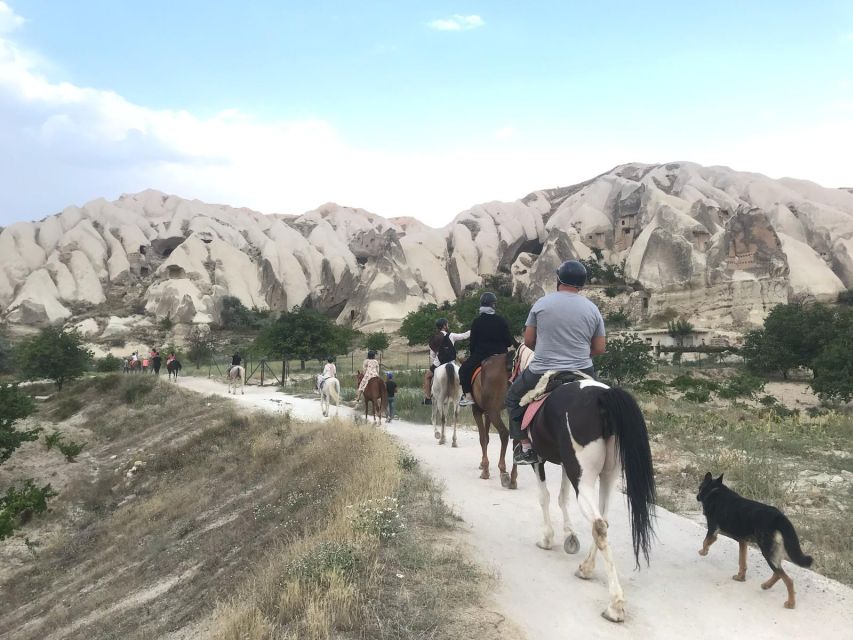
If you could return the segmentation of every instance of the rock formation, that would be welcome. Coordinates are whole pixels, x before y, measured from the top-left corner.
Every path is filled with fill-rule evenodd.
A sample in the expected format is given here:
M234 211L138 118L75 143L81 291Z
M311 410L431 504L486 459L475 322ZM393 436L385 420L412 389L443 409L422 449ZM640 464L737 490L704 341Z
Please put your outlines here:
M535 192L516 202L494 202L473 206L440 230L409 218L386 219L363 210L327 204L300 216L268 215L146 191L110 202L100 199L32 223L16 223L0 231L0 314L13 328L56 323L76 324L88 335L115 337L137 325L165 319L185 324L217 322L223 296L236 296L245 306L279 310L307 304L363 329L396 326L404 315L424 303L452 301L488 274L508 273L518 293L533 298L553 289L554 271L563 259L598 257L605 264L624 265L625 285L611 302L591 290L604 306L618 303L637 316L650 316L670 308L702 325L736 327L760 322L772 305L795 299L834 301L840 291L853 286L853 193L791 179L773 180L761 175L681 162L662 165L627 164L579 185Z

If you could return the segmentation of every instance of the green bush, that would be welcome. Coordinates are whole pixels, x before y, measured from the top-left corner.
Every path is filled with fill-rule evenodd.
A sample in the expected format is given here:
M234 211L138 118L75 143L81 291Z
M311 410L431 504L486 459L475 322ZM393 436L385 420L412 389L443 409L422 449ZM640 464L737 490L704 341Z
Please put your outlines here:
M58 431L55 431L50 434L45 434L44 439L44 445L47 450L51 450L55 446L59 444L63 438L62 434Z
M116 372L121 370L123 366L122 360L116 357L111 354L107 354L106 356L95 361L95 371L106 373L109 372Z
M402 450L399 455L398 461L400 468L406 471L410 471L415 469L418 465L418 460L410 451L406 450Z
M31 379L46 378L53 380L60 391L66 381L80 377L88 370L92 357L92 352L85 347L83 337L77 331L67 331L53 327L46 327L38 334L22 342L19 346L17 354L20 366L24 375Z
M771 395L766 395L761 397L759 401L762 405L767 406L773 406L778 404L778 399Z
M76 457L80 454L87 443L78 443L73 441L65 442L60 439L56 444L56 445L60 452L64 455L67 462L72 463L76 461Z
M633 384L633 388L637 391L646 393L650 395L662 396L666 394L667 385L663 380L653 379L646 379Z
M378 536L379 540L386 541L391 540L404 531L406 527L402 519L397 498L387 496L382 498L368 500L358 505L347 507L351 510L349 518L354 530Z
M25 442L37 440L40 428L25 430L15 429L15 422L28 416L34 411L34 404L32 399L15 385L1 384L0 389L0 464L9 459L15 450Z
M704 403L710 400L711 391L708 388L700 387L690 389L684 393L684 398L689 401L700 403Z
M634 332L613 338L608 341L605 353L594 358L595 367L600 376L606 380L611 380L620 386L623 382L630 382L642 379L654 368L654 359L651 353L651 347Z
M732 399L742 397L753 398L765 387L765 381L755 376L745 373L740 373L726 381L719 390L718 394L721 398Z
M616 311L608 313L605 318L606 325L609 327L618 328L626 328L630 326L630 318L627 312L623 308Z
M300 558L290 563L287 568L287 573L298 577L301 581L321 585L325 583L328 578L328 574L333 573L351 578L358 571L361 561L357 549L349 544L338 542L322 542L313 548Z
M681 392L685 392L696 389L706 389L710 391L718 391L719 385L711 380L702 380L695 378L688 374L681 374L670 381L670 386Z
M32 480L27 480L21 490L11 486L4 496L0 496L0 541L12 535L14 529L28 521L32 516L45 512L47 508L47 501L58 494L52 489L50 484L40 487L35 486Z

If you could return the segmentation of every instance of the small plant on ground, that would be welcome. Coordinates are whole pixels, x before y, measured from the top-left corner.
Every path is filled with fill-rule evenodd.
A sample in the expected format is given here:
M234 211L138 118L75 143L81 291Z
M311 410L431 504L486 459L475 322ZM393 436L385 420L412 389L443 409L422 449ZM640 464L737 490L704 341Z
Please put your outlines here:
M46 449L50 450L61 442L63 438L62 434L58 431L54 431L54 432L50 434L46 434L44 437L44 444Z
M63 455L64 455L67 462L72 463L76 461L76 457L82 452L87 443L80 443L73 441L65 442L61 440L56 443L56 446Z
M400 468L406 471L410 471L415 469L418 465L418 460L410 451L406 450L402 450L399 455L398 461Z
M708 388L699 387L690 389L684 393L684 398L690 402L704 403L709 401L711 392Z
M401 516L398 501L393 497L387 496L382 498L369 500L357 505L350 505L351 512L349 518L354 530L378 536L380 540L385 541L392 540L406 528Z
M340 542L323 542L309 550L306 554L290 563L286 571L291 575L298 576L300 580L316 584L322 584L327 580L330 573L336 573L345 577L352 577L359 568L360 560L357 550L353 545Z
M652 395L662 396L666 394L667 385L663 380L653 379L645 379L634 384L633 387L636 391L643 392Z
M765 383L762 379L747 373L741 373L727 380L719 390L718 394L721 398L732 399L740 397L753 398L764 388Z

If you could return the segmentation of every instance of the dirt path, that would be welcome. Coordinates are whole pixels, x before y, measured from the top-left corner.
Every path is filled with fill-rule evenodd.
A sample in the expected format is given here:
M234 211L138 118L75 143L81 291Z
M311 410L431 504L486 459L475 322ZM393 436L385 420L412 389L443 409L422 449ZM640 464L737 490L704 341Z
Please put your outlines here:
M705 532L697 523L658 508L657 539L650 567L634 572L625 502L614 497L610 516L613 551L626 599L627 618L623 625L610 624L599 616L607 601L606 577L600 560L593 581L583 582L572 575L591 541L589 529L572 498L570 515L581 540L581 553L572 557L563 553L561 544L548 552L533 546L541 532L541 516L532 472L522 468L517 492L501 489L493 459L492 481L478 479L479 447L475 432L460 432L459 449L437 446L429 426L396 421L388 430L411 449L433 475L444 482L446 499L464 520L471 535L467 538L482 565L494 568L501 576L494 596L504 612L534 638L562 640L569 638L650 638L659 639L748 637L763 638L853 638L853 589L787 563L797 591L798 607L792 612L781 607L786 595L781 583L767 593L758 586L770 573L759 552L750 549L747 582L743 584L730 580L737 568L737 544L721 537L705 559L697 555ZM266 410L290 410L296 418L321 419L319 402L248 386L245 395L235 397L240 404ZM202 393L226 395L225 384L201 378L183 378L180 385ZM548 477L553 501L559 489L559 474L553 466ZM552 519L558 532L562 530L559 511L552 503ZM492 441L492 457L498 453L495 435ZM352 415L352 409L341 408L341 415Z

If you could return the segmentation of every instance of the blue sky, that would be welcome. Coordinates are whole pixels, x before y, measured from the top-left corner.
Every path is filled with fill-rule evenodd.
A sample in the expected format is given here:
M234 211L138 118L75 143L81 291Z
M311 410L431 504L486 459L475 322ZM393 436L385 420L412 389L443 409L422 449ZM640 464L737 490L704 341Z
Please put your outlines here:
M532 190L577 182L624 162L686 160L814 180L827 186L853 186L849 149L853 147L853 2L588 3L572 2L160 2L0 0L0 143L9 153L0 154L0 223L50 214L65 206L151 187L185 196L275 212L298 213L330 200L387 215L414 215L438 226L478 201L519 198Z

